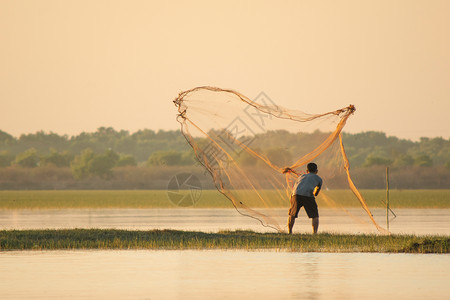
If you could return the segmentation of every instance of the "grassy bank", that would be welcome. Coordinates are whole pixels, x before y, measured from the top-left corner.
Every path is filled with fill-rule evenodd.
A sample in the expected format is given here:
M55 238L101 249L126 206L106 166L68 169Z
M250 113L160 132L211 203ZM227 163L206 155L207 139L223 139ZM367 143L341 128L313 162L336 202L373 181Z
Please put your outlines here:
M177 207L169 200L167 190L110 190L106 191L66 190L58 191L0 191L0 209L52 209L75 208L170 208ZM392 190L390 194L390 203L392 208L450 208L450 190ZM204 190L194 206L200 208L232 208L231 204L225 197L215 190ZM350 191L346 190L323 191L334 200L338 206L349 207L360 207L359 203ZM385 190L360 190L368 203L369 207L384 207ZM287 199L283 201L274 201L267 203L270 207L287 207L289 203ZM248 198L246 204L251 207L262 207L260 200ZM321 207L326 207L330 205L319 195L317 204ZM272 192L275 196L275 191L262 191L270 197Z
M69 230L16 230L0 231L0 250L38 250L77 249L158 249L162 250L183 249L242 249L246 250L269 249L302 252L369 252L392 253L450 253L450 236L435 236L419 237L411 235L361 235L329 234L325 233L316 235L304 234L297 234L291 235L275 233L258 233L250 231L239 231L211 233L167 230L137 231L87 229L73 229Z

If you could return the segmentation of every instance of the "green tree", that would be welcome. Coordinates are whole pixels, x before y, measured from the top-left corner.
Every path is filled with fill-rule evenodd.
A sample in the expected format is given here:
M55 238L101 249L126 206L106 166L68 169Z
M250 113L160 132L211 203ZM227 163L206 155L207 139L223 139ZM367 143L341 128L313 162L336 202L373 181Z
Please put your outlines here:
M367 167L368 167L376 165L382 165L387 166L391 164L392 162L390 159L378 156L373 155L369 155L366 159L364 165L362 166Z
M99 177L107 179L112 177L112 168L116 166L116 165L119 160L119 155L112 150L108 148L103 154L99 155L95 155L90 162L89 167L89 174L100 176Z
M398 156L397 156L393 164L400 167L410 166L414 165L414 159L411 155L407 154L402 154Z
M292 161L292 154L286 149L278 147L274 147L276 148L270 148L266 151L266 155L269 160L276 165L281 167L282 166L286 166L291 165Z
M69 167L71 162L74 158L72 154L67 151L62 152L58 152L54 149L51 149L51 153L42 157L41 158L41 165L53 165L57 167Z
M72 173L75 179L82 179L88 177L90 174L90 168L91 162L94 157L95 156L93 151L89 148L83 150L81 154L75 157L71 164Z
M7 151L14 157L28 149L34 148L38 154L47 155L41 159L41 164L46 164L53 149L61 154L65 151L78 155L85 149L90 148L96 153L102 153L110 148L124 155L132 155L137 162L146 162L152 153L174 151L181 154L181 160L175 164L187 165L192 164L190 160L193 156L185 152L192 150L179 130L167 131L161 130L156 132L148 129L140 130L132 134L124 130L116 130L111 127L100 127L94 132L89 133L83 132L76 136L70 137L49 132L39 131L32 134L22 134L19 138L15 138L9 134L0 130L0 151ZM416 142L389 136L382 132L361 132L363 133L351 134L343 133L345 147L352 167L359 167L367 164L387 163L373 158L380 158L391 161L396 166L410 165L411 157L417 158L422 154L426 154L432 162L432 165L443 166L450 160L450 139L436 138L422 138ZM273 156L279 165L284 163L281 159L282 154L273 153L273 146L289 145L287 150L297 158L312 150L310 145L319 145L330 133L317 131L313 133L304 132L292 133L285 130L276 130L257 134L250 147L257 148L267 155ZM170 164L180 158L176 152L169 155L155 154L156 164ZM246 161L245 164L253 164L252 158L239 155L236 159ZM196 142L203 143L210 143L206 138L195 137ZM429 160L424 160L413 164L429 165ZM210 134L220 134L220 132L209 131Z
M433 165L432 159L426 154L422 153L423 154L419 154L415 159L415 165L423 167L428 167Z
M171 166L176 165L180 165L182 161L182 153L177 151L171 150L167 151L159 151L152 153L149 157L147 161L147 165L150 166L166 165Z
M19 137L18 142L19 148L22 149L34 148L40 153L47 153L52 148L59 150L57 151L62 151L66 149L68 144L67 143L68 139L67 135L61 136L55 133L49 132L51 133L46 133L43 131L39 131L33 134L23 134Z
M182 153L181 160L181 165L191 165L198 161L197 160L195 156L195 154L193 150L189 150Z
M74 178L79 179L85 178L93 175L98 176L102 178L108 179L112 177L112 168L116 166L116 165L119 160L119 155L111 149L106 150L103 154L95 154L92 150L88 148L83 151L80 155L75 157L71 164L72 171Z
M255 166L258 160L253 156L247 152L246 151L242 151L237 158L237 161L247 166Z
M14 158L16 158L7 151L1 151L0 154L0 167L5 167L10 166L12 161L14 161Z
M118 167L129 166L136 166L137 164L136 159L131 155L121 155L118 161L117 162L116 166Z
M28 168L32 168L37 167L37 166L39 162L39 157L36 150L37 149L31 148L17 155L14 163L20 166Z
M14 142L14 137L7 133L1 130L0 131L0 143L5 143L5 144Z

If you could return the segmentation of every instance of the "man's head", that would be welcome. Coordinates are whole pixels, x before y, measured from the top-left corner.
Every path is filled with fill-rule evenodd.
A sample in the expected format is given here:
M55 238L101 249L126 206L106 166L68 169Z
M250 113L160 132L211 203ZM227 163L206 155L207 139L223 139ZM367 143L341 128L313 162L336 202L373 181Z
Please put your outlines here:
M307 165L307 169L309 173L317 173L318 169L316 164L314 163L310 163Z

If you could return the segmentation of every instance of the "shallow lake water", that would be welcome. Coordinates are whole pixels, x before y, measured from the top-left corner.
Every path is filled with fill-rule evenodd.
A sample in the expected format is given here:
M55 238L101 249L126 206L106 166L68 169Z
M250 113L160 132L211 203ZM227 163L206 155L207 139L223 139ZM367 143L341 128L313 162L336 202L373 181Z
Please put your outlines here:
M0 210L0 229L82 228L110 228L136 230L169 229L214 232L221 230L237 230L237 229L272 232L271 228L263 227L259 221L239 214L235 209L210 209L186 208L184 209L67 209L57 210L53 209L45 210ZM437 234L442 235L450 235L450 209L395 209L396 218L390 217L390 232L395 233L403 233L421 235ZM350 233L377 233L376 228L361 208L348 208L347 211L323 208L319 210L320 216L319 232ZM294 233L311 232L311 222L302 209L294 227ZM372 210L375 219L382 227L386 227L386 213L384 209ZM285 227L287 217L287 211L278 209L274 211L280 224Z
M138 250L112 251L50 251L6 252L0 253L0 299L190 299L446 299L450 293L449 276L450 255L331 253L309 253L226 251L217 250L195 251L150 251Z
M365 253L299 253L268 251L179 250L108 250L104 251L92 250L70 251L14 251L0 252L0 299L245 299L446 299L450 293L450 255L387 254ZM250 229L257 231L273 231L251 218L240 215L233 209L65 209L61 210L0 210L0 229L75 228L114 228L134 230L171 229L213 232L220 230ZM430 234L450 235L450 209L396 209L397 218L390 221L390 229L393 233ZM320 209L320 231L347 233L375 233L375 229L361 209L353 208L347 212L325 209ZM297 232L311 232L310 221L302 211L294 229ZM374 209L374 218L385 227L385 211ZM276 210L277 217L284 225L286 217L286 210Z

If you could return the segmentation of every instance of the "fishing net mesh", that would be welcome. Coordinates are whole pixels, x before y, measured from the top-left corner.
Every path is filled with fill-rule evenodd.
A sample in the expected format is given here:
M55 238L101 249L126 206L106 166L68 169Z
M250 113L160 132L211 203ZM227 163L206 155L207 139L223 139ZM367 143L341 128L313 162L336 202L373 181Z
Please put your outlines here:
M259 220L263 226L270 227L284 233L287 228L272 208L286 208L286 217L293 185L298 176L304 173L309 162L315 162L319 168L319 174L324 182L320 196L325 202L339 207L331 197L327 196L326 190L349 189L353 192L355 201L359 202L376 228L381 232L386 232L376 222L365 200L351 179L349 162L344 147L341 133L348 118L355 112L355 106L350 106L323 114L309 114L299 111L287 109L279 106L262 92L254 101L235 91L211 87L199 87L180 93L174 102L178 110L177 120L181 125L181 132L192 147L198 161L211 175L217 190L228 198L239 213Z

